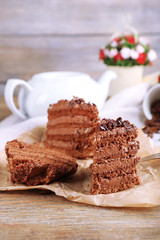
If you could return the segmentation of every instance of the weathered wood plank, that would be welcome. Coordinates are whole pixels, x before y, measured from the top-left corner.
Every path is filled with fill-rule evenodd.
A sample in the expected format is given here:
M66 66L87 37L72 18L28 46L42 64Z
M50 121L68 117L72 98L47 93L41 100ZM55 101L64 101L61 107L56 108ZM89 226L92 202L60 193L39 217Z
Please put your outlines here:
M13 235L17 239L93 239L153 239L158 240L160 236L160 208L158 207L150 209L133 209L135 208L127 209L104 208L70 202L53 194L48 194L38 193L38 191L18 191L20 192L0 193L1 202L0 200L0 233L1 239L12 239Z
M85 72L89 74L96 79L106 70L106 66L100 61L98 56L99 48L105 46L109 38L99 36L91 37L87 37L83 36L81 37L26 37L22 38L16 37L8 38L0 37L0 82L4 82L10 78L21 78L26 80L30 78L33 74L40 72L49 71L76 71ZM150 37L152 47L157 51L160 59L160 35ZM151 72L158 71L160 63L158 59L153 66L145 68L145 73Z
M154 32L155 33L160 32L159 26L160 18L160 1L154 0L133 0L135 1L121 0L108 1L102 0L83 0L79 1L73 0L65 1L67 0L25 0L21 1L17 0L1 0L0 17L0 34L79 34L86 33L84 34L101 33L112 33L118 30L122 27L124 21L124 17L129 14L132 16L132 20L131 24L141 32L148 33Z

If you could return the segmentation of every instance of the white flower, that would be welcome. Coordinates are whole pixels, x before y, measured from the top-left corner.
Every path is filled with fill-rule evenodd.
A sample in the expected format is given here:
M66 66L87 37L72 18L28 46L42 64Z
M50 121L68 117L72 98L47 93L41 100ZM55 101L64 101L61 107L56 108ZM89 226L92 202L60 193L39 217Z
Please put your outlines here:
M122 48L120 52L122 57L125 59L131 58L130 57L130 48L125 47L123 48Z
M144 37L140 37L139 40L140 43L144 45L150 44L149 43L148 39Z
M130 55L132 59L137 59L139 56L139 54L136 50L132 49L130 51Z
M109 53L109 57L112 58L116 56L118 52L118 50L114 48L112 49L111 49Z
M110 51L108 49L104 49L104 52L105 56L110 57Z
M150 62L151 61L152 62L153 61L157 58L157 54L152 48L148 53L147 55Z
M123 45L125 41L124 40L123 38L119 43L119 44Z
M136 49L139 54L146 52L145 51L145 50L141 45L137 45Z
M113 40L110 45L112 46L110 47L117 47L118 45L118 43L114 40Z

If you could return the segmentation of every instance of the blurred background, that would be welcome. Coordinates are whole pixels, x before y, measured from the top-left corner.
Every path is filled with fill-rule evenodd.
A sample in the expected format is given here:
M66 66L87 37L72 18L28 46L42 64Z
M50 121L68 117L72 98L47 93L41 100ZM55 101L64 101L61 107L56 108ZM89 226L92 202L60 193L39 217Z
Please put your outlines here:
M130 19L129 24L138 30L141 36L147 37L151 44L152 48L156 50L158 57L153 66L145 67L144 74L151 73L160 70L160 29L159 25L160 21L160 0L136 0L132 1L122 0L83 0L79 1L73 0L6 0L1 0L0 15L0 95L3 95L3 89L8 78L19 78L28 80L33 74L46 71L75 71L86 72L96 79L106 70L106 66L99 59L99 51L100 47L104 47L112 34L117 31L121 30L124 24Z
M130 14L131 18L130 24L138 30L141 35L145 36L149 39L152 46L160 56L160 0L136 0L132 1L122 0L83 0L79 1L73 0L7 0L1 0L0 15L0 82L3 83L9 78L18 78L29 79L35 73L44 71L69 70L86 72L97 78L107 68L99 59L98 52L100 47L104 47L112 34L122 28L125 20ZM152 67L147 67L144 73L152 72L159 69L159 60L157 60Z

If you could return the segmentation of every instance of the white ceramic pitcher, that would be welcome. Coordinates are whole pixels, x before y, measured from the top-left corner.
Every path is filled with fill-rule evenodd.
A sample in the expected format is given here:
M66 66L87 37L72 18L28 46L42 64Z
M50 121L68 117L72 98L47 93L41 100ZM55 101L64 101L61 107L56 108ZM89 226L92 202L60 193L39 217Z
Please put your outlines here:
M83 73L75 72L48 72L40 73L35 75L27 82L23 80L17 79L9 79L6 84L4 94L5 100L8 106L13 113L23 119L25 119L29 117L33 117L37 116L46 115L49 104L53 104L62 99L66 99L71 100L75 96L83 99L87 102L95 103L100 111L108 95L109 87L111 80L116 78L116 74L111 71L106 71L101 77L98 82L94 80L88 75ZM15 105L13 97L16 86L21 86L18 96L19 110Z

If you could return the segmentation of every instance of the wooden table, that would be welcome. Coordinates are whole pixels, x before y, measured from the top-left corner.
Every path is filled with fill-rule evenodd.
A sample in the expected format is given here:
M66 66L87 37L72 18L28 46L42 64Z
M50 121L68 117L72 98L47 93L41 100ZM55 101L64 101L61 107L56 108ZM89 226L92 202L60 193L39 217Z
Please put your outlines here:
M154 239L160 239L160 207L150 208L146 209L140 208L106 208L87 205L71 202L61 197L57 196L53 193L43 191L33 190L32 191L0 192L0 239L44 239L99 239ZM0 120L1 120L10 113L1 96L0 101Z

